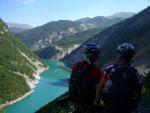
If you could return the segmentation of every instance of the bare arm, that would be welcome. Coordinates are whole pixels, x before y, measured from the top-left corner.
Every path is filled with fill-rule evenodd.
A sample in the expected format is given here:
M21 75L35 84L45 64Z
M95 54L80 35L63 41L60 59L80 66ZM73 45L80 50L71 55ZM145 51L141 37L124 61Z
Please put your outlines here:
M98 103L100 99L100 97L102 93L102 92L107 80L102 79L100 82L96 91L96 102Z

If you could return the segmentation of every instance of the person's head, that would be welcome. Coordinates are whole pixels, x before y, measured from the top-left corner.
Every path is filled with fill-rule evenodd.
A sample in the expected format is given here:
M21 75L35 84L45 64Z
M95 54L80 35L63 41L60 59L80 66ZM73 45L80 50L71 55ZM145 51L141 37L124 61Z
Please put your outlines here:
M84 55L84 60L92 64L93 63L98 59L98 56L100 52L100 47L96 44L92 43L88 43L82 47L84 47L84 53L85 57Z
M121 61L126 62L130 62L133 57L135 53L135 47L130 43L122 43L124 44L120 44L117 48L117 50L119 54L118 58L118 62Z

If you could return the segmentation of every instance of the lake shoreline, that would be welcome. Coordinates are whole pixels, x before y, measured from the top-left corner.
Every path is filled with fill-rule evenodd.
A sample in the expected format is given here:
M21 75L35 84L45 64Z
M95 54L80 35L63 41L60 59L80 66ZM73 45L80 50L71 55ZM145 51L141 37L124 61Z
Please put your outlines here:
M48 66L47 68L41 67L39 67L39 70L38 68L36 72L33 76L35 77L35 79L33 82L32 80L30 84L28 83L27 83L31 89L31 90L20 97L19 97L16 99L11 101L7 101L3 104L0 105L0 110L1 110L13 104L14 104L19 101L30 95L30 94L34 92L33 88L34 88L37 83L39 82L40 78L40 74L48 69ZM31 86L31 84L32 84L32 85Z

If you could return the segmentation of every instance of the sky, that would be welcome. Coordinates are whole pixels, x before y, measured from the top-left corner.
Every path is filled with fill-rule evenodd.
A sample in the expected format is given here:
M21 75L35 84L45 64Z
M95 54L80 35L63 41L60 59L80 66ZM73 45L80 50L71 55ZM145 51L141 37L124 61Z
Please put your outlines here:
M74 20L86 17L104 16L108 16L117 12L133 12L137 13L142 10L149 6L150 6L150 0L0 0L0 18L1 18L6 22L14 22L32 25L33 27L45 24L46 23L51 21L64 20Z

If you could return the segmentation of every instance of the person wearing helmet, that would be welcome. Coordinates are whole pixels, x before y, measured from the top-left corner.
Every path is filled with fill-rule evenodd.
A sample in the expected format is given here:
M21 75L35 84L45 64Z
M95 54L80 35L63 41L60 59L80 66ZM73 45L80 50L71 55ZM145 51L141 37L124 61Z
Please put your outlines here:
M83 46L84 48L84 61L90 63L88 64L92 64L96 62L98 58L98 56L100 52L100 47L98 45L91 43L89 43Z
M117 63L112 65L108 66L105 70L100 83L97 89L96 94L96 102L98 103L105 89L107 88L107 107L102 111L105 113L131 113L131 112L136 110L138 101L141 99L141 89L140 85L141 81L141 76L134 67L131 66L131 61L135 53L135 47L130 43L123 43L117 47L118 55L117 59Z
M73 113L94 113L94 111L92 111L92 107L94 103L97 86L101 78L102 74L100 69L96 64L95 62L97 61L100 51L100 47L97 45L93 43L87 43L87 44L83 46L84 49L83 54L84 52L84 56L83 60L74 64L72 69L71 76L69 82L69 97L70 101L74 103L75 107L75 112Z
M128 43L124 43L120 45L117 47L117 50L119 54L118 59L118 63L122 62L129 63L130 63L131 60L135 53L135 48L132 44Z

